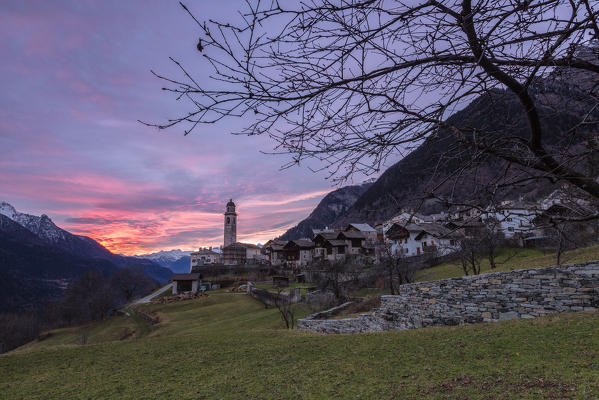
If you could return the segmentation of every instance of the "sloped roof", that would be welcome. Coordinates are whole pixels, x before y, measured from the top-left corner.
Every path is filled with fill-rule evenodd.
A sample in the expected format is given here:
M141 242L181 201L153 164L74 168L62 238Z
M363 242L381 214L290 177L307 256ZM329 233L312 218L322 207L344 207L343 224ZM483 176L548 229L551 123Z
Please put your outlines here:
M213 251L214 250L206 249L202 249L197 252L195 252L195 254L204 255L220 255L220 254Z
M315 228L313 229L312 230L313 236L315 236L320 233L334 233L334 229L324 228L321 229Z
M342 232L339 234L339 238L344 237L348 239L364 239L367 237L361 232Z
M260 249L260 247L256 245L248 243L235 242L223 248L224 249L242 248L249 249L247 248L256 249Z
M415 238L418 240L418 237L423 233L428 233L434 237L441 238L454 238L460 236L458 233L437 223L432 223L428 224L419 224L420 229L421 227L419 235Z
M198 273L181 273L179 274L173 274L171 278L172 281L190 281L199 280L202 274Z
M248 243L238 243L244 247L254 249L260 249L260 247L254 244Z
M315 238L319 236L326 240L337 239L338 236L340 232L322 232L318 234L317 234Z
M376 232L376 230L368 224L366 223L350 223L348 227L353 227L357 229L362 232Z
M288 242L285 246L285 248L290 248L294 246L297 246L301 248L312 248L314 247L314 243L310 240L303 239L300 239L296 240L292 240Z
M424 224L409 223L405 225L405 229L411 232L418 232L426 229ZM428 224L427 224L425 225L430 225Z
M337 247L341 246L345 246L347 245L345 241L344 240L332 239L331 240L327 240L327 242L331 244L332 246Z
M288 243L288 241L282 240L273 240L265 246L265 248L270 249L274 251L278 251L282 250L284 246Z

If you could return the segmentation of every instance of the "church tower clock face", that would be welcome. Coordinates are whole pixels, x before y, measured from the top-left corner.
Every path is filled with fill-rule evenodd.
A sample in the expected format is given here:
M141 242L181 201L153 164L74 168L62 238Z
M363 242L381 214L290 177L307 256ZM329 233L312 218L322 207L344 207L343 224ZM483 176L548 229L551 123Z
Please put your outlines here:
M235 203L230 199L226 206L226 210L224 214L225 218L224 225L224 247L228 246L236 242L236 218L237 216Z

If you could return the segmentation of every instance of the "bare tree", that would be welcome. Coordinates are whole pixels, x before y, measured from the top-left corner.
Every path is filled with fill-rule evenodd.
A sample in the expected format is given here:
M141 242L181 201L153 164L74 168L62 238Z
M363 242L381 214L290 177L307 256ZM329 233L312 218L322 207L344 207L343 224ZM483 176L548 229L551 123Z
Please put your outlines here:
M270 1L249 2L237 20L200 22L186 6L180 3L198 25L197 49L213 68L211 79L196 75L175 59L171 59L181 70L180 78L155 74L168 85L162 89L187 102L189 110L163 124L147 124L161 128L183 125L186 134L203 124L211 124L230 117L243 117L249 122L241 134L270 136L276 144L275 152L291 154L290 166L311 158L319 159L335 178L344 179L359 171L367 175L380 172L388 155L406 153L429 138L449 134L456 145L451 154L461 152L461 163L473 169L488 156L503 160L497 180L485 177L492 193L501 188L536 180L567 182L599 200L596 165L599 149L597 136L599 76L595 38L599 38L599 4L590 0L498 0L494 1L444 0L405 2L394 0L364 0L289 2ZM495 132L492 126L482 127L453 123L446 117L478 97L514 97L523 131ZM577 93L576 118L556 141L547 139L550 127L543 123L543 113L557 112L564 107L546 89L549 85ZM499 105L488 113L504 112Z
M587 209L588 205L583 202L578 198L566 197L562 197L558 203L553 205L536 217L533 221L540 236L541 242L545 242L545 246L555 251L556 262L558 266L563 262L563 257L565 252L597 242L597 236L599 232L597 221L587 221L585 216L589 214Z
M494 270L497 266L497 254L501 247L505 242L505 236L501 229L500 222L493 216L486 218L483 226L480 232L480 239L479 241L481 249L484 253L489 262L490 268Z
M400 245L394 246L393 243L388 242L384 244L383 253L381 256L381 265L386 272L390 290L392 295L399 294L399 286L403 284L413 282L417 269L417 264L415 261L411 261L403 255L403 250ZM395 283L397 280L397 286Z
M111 286L120 292L120 293L126 302L130 302L134 297L143 295L145 294L155 287L155 283L144 274L142 268L122 268L111 276Z
M366 283L361 279L366 277L364 272L365 264L348 255L342 258L334 261L324 261L310 265L312 280L317 286L319 291L332 293L337 303L341 303L347 300L350 291L354 289L361 288Z
M465 275L470 275L468 274L476 275L480 274L481 270L481 263L482 255L479 240L471 238L466 238L460 241L460 247L458 252L457 252L463 271Z
M283 290L279 288L275 299L275 304L281 315L281 317L285 324L287 329L293 329L295 325L295 311L292 304L289 299L288 295L283 294Z

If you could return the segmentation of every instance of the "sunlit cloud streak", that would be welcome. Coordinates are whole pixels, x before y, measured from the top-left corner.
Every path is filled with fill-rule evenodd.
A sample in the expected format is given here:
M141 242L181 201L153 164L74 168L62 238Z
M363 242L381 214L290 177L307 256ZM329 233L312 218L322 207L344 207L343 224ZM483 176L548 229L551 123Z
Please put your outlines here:
M192 135L184 136L180 129L161 131L141 125L136 120L162 121L181 112L179 103L161 92L161 83L150 74L150 69L175 76L180 72L167 58L172 55L201 75L207 76L210 69L196 49L197 31L195 25L177 3L158 1L63 1L59 4L42 0L22 2L15 0L3 2L0 8L0 49L6 62L0 63L0 83L3 89L0 98L0 200L7 201L23 212L48 215L60 226L74 233L91 236L116 253L134 254L173 248L192 249L202 246L222 244L224 204L232 197L238 205L239 217L238 236L240 240L258 243L279 235L308 215L321 198L332 189L321 174L314 174L306 168L279 169L287 159L263 154L259 150L272 151L272 144L267 137L232 136L228 132L239 131L245 121L229 121L200 128ZM192 6L204 18L225 18L242 5L242 1L226 3L202 2Z

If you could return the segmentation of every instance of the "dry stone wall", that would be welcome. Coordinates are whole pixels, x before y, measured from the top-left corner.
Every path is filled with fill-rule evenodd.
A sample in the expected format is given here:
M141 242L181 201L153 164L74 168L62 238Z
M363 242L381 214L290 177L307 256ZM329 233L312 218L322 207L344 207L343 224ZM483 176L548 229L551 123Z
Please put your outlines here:
M283 291L279 294L265 289L260 289L256 288L250 283L248 283L248 289L247 293L254 298L262 302L265 306L276 307L278 302L280 304L292 304L300 302L302 299L301 292L301 288L295 288Z
M599 262L592 263L495 273L402 285L398 296L381 296L381 306L369 314L363 314L356 318L332 320L319 320L311 316L297 321L298 329L309 330L324 333L352 333L412 329L430 326L455 325L480 322L497 321L515 318L531 318L560 312L593 311L599 308Z

